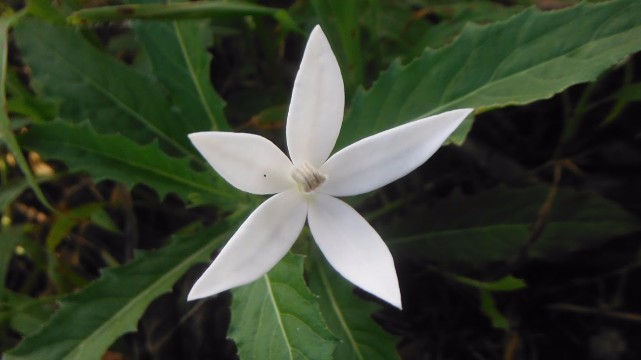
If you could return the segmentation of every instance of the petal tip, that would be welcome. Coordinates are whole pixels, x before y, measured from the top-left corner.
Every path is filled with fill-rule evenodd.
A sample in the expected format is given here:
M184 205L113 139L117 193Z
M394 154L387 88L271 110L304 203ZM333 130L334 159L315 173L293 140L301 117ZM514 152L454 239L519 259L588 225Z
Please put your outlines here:
M461 109L456 109L447 111L440 114L434 115L437 116L446 114L450 114L455 116L460 121L462 121L470 115L474 110L473 108L459 108ZM430 116L433 117L435 116Z
M201 281L202 277L200 277L192 287L187 296L187 301L197 300L213 296L217 296L220 293L226 290L226 289L218 287L213 287L215 288L210 287L206 288L203 285Z
M188 138L190 138L190 139L199 137L203 136L203 134L209 133L207 132L196 132L188 134Z
M326 38L325 34L320 25L316 24L318 25L315 25L310 34L310 38L314 36L317 36L322 35L323 38Z
M474 112L475 109L473 108L463 108L458 110L462 111L461 112L465 113L465 117L469 116L472 112Z
M401 296L399 288L397 284L394 289L388 289L388 293L387 294L383 294L379 293L379 294L374 293L374 295L378 296L378 297L386 302L391 305L402 311L403 310Z
M321 56L324 54L329 54L328 58L332 59L332 62L336 62L336 67L338 67L338 64L328 39L320 25L316 25L311 32L308 39L308 43L306 47L306 53L309 48L313 49L310 51L317 57ZM342 83L342 76L341 78L341 85ZM340 74L340 68L339 71Z
M403 310L402 303L400 296L399 294L399 297L392 302L389 303L401 311Z
M207 297L207 295L202 293L203 292L199 292L197 288L197 285L198 284L194 285L190 291L187 296L187 301L191 301L201 299L205 297Z
M216 295L226 290L226 289L219 286L212 286L208 278L212 274L207 271L198 278L191 288L187 296L187 301L191 301L200 299Z
M199 132L191 133L187 135L190 141L194 144L195 144L204 140L208 137L213 135L216 132L208 131L202 131L204 132Z
M191 142L193 143L194 141L194 139L198 138L199 134L198 136L199 133L191 133L187 135Z

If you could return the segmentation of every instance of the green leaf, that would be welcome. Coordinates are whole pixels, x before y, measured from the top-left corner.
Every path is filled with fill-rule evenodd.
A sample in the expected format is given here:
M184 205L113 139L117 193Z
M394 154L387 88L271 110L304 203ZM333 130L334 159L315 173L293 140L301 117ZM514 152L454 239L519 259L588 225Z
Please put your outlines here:
M488 282L486 281L481 281L459 275L448 273L442 273L446 276L460 283L477 288L481 290L494 291L498 292L505 291L512 291L520 289L526 287L526 283L521 279L515 277L511 275L505 276L498 280Z
M416 256L443 263L454 263L459 262L476 265L497 261L507 261L516 257L530 235L531 228L537 218L539 210L549 190L547 187L540 186L526 189L513 189L499 188L471 196L454 196L429 209L417 208L408 216L383 232L391 235L382 237L390 240L389 245L395 249ZM559 189L543 230L529 250L528 255L533 258L548 258L597 246L617 236L628 234L641 228L638 220L615 203L588 191L577 191L569 189ZM403 236L394 240L391 234ZM473 209L473 211L461 211L461 209Z
M223 114L224 102L214 90L210 80L209 68L211 56L205 49L211 45L211 36L206 37L207 23L196 21L145 22L136 20L133 24L138 38L144 46L149 56L155 76L170 92L174 103L180 111L181 118L193 125L193 131L220 130L230 129Z
M48 201L31 171L30 167L23 154L15 137L6 109L6 94L5 89L7 69L8 49L9 42L8 33L10 26L16 21L24 15L24 12L9 14L5 12L0 14L0 140L6 144L8 148L13 154L29 185L33 190L40 202L48 208L54 210Z
M422 8L420 11L427 15L436 16L441 20L436 24L432 24L420 39L419 44L416 48L422 51L427 47L434 48L438 48L451 41L458 35L466 23L471 22L482 24L505 19L515 14L524 10L524 7L514 3L509 3L506 5L491 1L474 1L472 2L456 2L440 4L430 4Z
M380 309L378 305L362 300L353 294L353 288L351 284L327 266L326 260L318 258L314 262L313 268L309 273L309 285L311 290L318 295L318 301L324 317L330 329L341 341L337 346L334 355L335 359L381 360L398 359L394 337L383 330L371 317L373 313Z
M121 231L110 216L103 205L90 213L90 219L92 223L106 230L116 233L120 233Z
M194 124L188 121L180 121L172 111L168 102L154 81L101 52L71 28L53 25L33 19L23 19L15 29L15 35L25 61L32 69L35 86L41 88L45 95L60 99L60 117L76 122L89 120L97 131L103 133L113 133L118 132L138 142L145 143L158 139L163 147L179 154L190 154L195 152L186 135L198 129Z
M45 240L45 244L48 251L53 254L62 241L69 233L72 229L82 222L86 221L96 213L102 211L104 212L104 204L97 202L95 203L87 203L69 210L57 213L51 221L51 226Z
M0 233L0 299L6 291L5 282L7 278L9 266L12 257L16 246L20 239L25 236L23 227L3 227Z
M616 119L630 102L641 101L641 83L632 83L634 84L629 84L620 89L617 95L615 104L612 109L610 113L603 121L602 125L608 124Z
M25 359L98 360L115 340L124 333L135 331L139 320L148 305L157 297L171 290L172 286L189 268L197 263L207 261L212 253L226 238L225 233L232 224L226 222L193 234L177 235L170 244L158 250L146 252L140 252L132 262L117 268L105 270L98 280L78 292L63 298L60 308L41 330L27 337L15 348L6 354L4 359L9 360Z
M31 120L37 122L54 119L57 115L58 110L56 104L49 100L35 96L26 86L18 76L15 71L8 71L5 85L9 96L7 100L7 108L9 113L27 117Z
M641 83L633 83L635 84L630 84L624 87L619 91L618 98L619 101L626 102L641 101Z
M28 13L41 19L44 19L50 22L62 25L66 23L63 13L68 9L67 2L63 3L53 3L48 0L30 0L26 2Z
M10 328L23 335L27 335L35 332L50 318L54 311L54 304L52 298L41 297L37 299L18 293L6 291L0 304L0 321L6 321Z
M480 303L481 312L489 318L492 324L492 326L498 329L503 329L505 330L509 328L509 322L507 318L503 315L497 307L492 295L489 291L485 290L480 290L481 305Z
M74 12L69 16L68 21L73 24L85 24L93 22L101 22L117 20L130 19L173 20L180 19L190 19L220 17L240 16L253 15L257 16L271 15L275 16L280 9L266 7L249 3L235 2L227 2L201 1L199 2L193 2L166 4L142 4L109 6L89 8Z
M452 144L457 145L462 145L467 137L468 134L471 130L475 117L471 114L461 123L443 144L444 145Z
M452 45L436 50L427 50L418 58L405 66L396 61L378 79L371 89L358 92L353 101L351 110L345 121L335 150L338 150L362 138L421 117L453 109L468 107L481 111L492 108L529 103L536 100L548 98L572 85L593 80L602 72L628 55L641 49L641 1L615 0L599 4L584 3L564 10L545 12L529 9L505 21L486 26L468 25Z
M16 198L22 194L25 190L29 189L30 185L27 179L18 179L20 180L15 180L7 184L2 184L2 188L0 191L0 212L4 212L7 206L11 204Z
M355 87L363 83L364 75L364 67L360 42L361 38L360 34L361 26L359 20L364 8L368 5L362 0L343 1L323 0L310 0L321 26L333 45L332 48L339 62L345 85L347 95L352 94Z
M21 139L22 146L40 153L45 159L55 159L65 161L71 171L85 171L92 175L95 181L106 179L122 182L129 187L142 183L154 189L163 197L168 193L176 193L184 199L189 199L196 202L210 202L223 207L231 207L243 195L239 192L231 189L229 185L211 170L203 173L197 172L190 167L188 159L173 158L165 154L155 142L147 145L141 145L122 136L98 134L87 124L73 124L56 121L42 124L34 124Z
M44 243L48 260L46 269L48 277L59 293L65 293L73 290L73 289L86 284L87 280L83 277L76 275L73 269L60 270L67 267L64 263L60 263L59 258L56 251L64 239L69 237L71 231L79 225L88 221L95 213L104 213L104 204L99 202L84 204L69 210L59 212L54 215L50 221L51 225L47 233Z
M229 335L237 344L240 359L330 359L335 347L334 338L328 329L321 315L316 299L306 286L303 277L303 256L289 254L268 273L258 280L248 285L233 290L232 313Z

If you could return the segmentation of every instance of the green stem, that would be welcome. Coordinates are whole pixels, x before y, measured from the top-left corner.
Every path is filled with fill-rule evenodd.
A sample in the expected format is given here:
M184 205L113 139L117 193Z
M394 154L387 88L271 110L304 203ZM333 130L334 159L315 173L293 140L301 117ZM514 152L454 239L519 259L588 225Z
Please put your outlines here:
M575 134L583 118L583 115L587 112L588 106L588 102L592 93L596 86L598 82L589 83L587 87L582 94L571 116L567 117L566 116L567 120L564 126L560 141L560 145L566 144Z

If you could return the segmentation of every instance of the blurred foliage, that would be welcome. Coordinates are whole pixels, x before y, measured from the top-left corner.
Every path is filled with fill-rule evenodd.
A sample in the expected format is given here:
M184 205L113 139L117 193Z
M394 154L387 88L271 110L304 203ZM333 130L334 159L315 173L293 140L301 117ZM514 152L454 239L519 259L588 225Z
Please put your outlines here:
M86 1L13 0L0 3L0 280L0 347L5 359L174 359L292 357L351 359L637 359L641 354L641 293L637 290L641 275L641 125L637 115L641 109L641 3L628 0L578 2L569 0L451 1L402 0L198 2L185 5L182 1ZM282 147L287 105L307 34L318 23L324 28L341 67L346 87L347 114L337 149L358 139L424 115L460 107L475 107L476 112L435 156L412 174L374 193L350 200L381 234L394 253L405 310L395 310L350 285L329 267L304 234L295 249L303 255L289 255L262 280L219 296L186 304L186 293L214 253L260 200L232 189L201 159L186 137L189 132L217 129L259 133ZM128 19L132 4L141 19Z

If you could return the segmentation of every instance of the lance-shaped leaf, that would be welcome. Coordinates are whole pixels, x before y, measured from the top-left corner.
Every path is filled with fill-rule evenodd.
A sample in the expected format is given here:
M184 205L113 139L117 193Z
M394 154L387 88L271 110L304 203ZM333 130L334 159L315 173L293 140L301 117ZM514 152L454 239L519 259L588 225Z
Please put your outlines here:
M8 50L9 44L9 29L13 22L22 17L24 13L11 14L7 12L4 14L0 13L0 142L5 143L9 150L13 153L18 165L23 172L29 185L33 190L40 201L49 209L53 209L42 191L27 162L21 150L14 134L10 120L6 111L7 106L6 101L6 94L5 87L7 79Z
M286 20L290 22L291 20L286 12L280 9L267 7L246 2L206 1L190 2L169 4L165 3L153 4L132 4L86 8L73 13L68 17L67 21L75 25L118 20L135 19L164 20L213 18L226 18L232 16L239 16L254 15L259 16L272 15L279 21Z
M321 315L316 299L306 286L303 277L303 256L289 254L268 273L256 281L233 291L232 314L229 336L237 343L240 359L330 359L335 347L335 339L328 329Z
M372 314L380 308L373 303L365 301L354 295L352 285L330 268L322 258L318 257L313 261L313 269L309 272L309 287L318 297L318 302L324 317L331 331L341 340L334 353L334 359L380 360L397 359L395 340L393 336L385 332L372 318Z
M87 124L73 124L61 122L49 122L51 123L34 124L26 134L20 138L22 145L41 154L44 158L64 161L72 171L84 171L89 173L95 181L106 179L122 182L130 187L142 183L156 190L161 198L171 192L195 203L210 202L228 208L243 195L234 190L213 171L199 172L192 169L187 158L173 158L164 153L155 142L147 145L141 145L120 135L110 135L98 134Z
M529 9L505 21L486 26L468 25L452 45L436 50L428 49L417 59L406 65L396 62L380 76L370 90L358 92L352 103L352 109L345 121L335 151L356 140L420 117L458 108L491 108L526 103L550 97L572 85L593 80L606 69L614 65L626 56L641 49L641 1L615 0L598 4L584 3L564 10L547 12ZM467 130L463 126L458 132ZM453 136L461 136L455 132Z
M347 89L346 94L351 95L355 87L363 83L364 77L364 69L363 52L361 48L361 15L364 7L368 6L373 7L370 11L377 11L379 5L371 4L367 4L366 1L343 1L321 0L312 0L310 2L321 26L327 34L332 43L334 51L341 67L344 82Z
M39 330L42 326L51 316L55 310L54 300L45 297L37 298L33 298L23 294L6 290L3 295L2 304L0 308L0 319L6 322L12 330L22 335L27 335Z
M60 308L39 331L25 338L19 345L4 356L6 360L28 359L95 360L101 359L108 347L122 334L136 330L138 321L149 304L157 297L171 290L172 286L190 267L199 262L207 261L212 252L221 244L230 225L229 223L222 223L214 227L201 231L195 235L178 236L168 245L159 250L139 253L134 261L120 267L104 271L99 279L82 290L63 299Z
M206 47L211 45L211 37L206 34L207 27L205 22L192 20L184 21L174 21L165 22L151 21L137 21L133 23L135 32L138 38L144 46L149 56L155 76L170 92L174 104L180 111L181 117L186 121L192 131L215 130L222 130L229 129L223 112L224 102L214 90L210 80L209 67L211 56L207 51ZM154 0L138 0L139 3L154 3ZM178 1L169 1L175 3L182 3ZM236 16L242 16L241 12Z
M77 122L88 120L98 132L105 133L118 132L140 143L148 143L157 138L163 147L177 154L191 154L193 150L186 137L193 129L188 122L182 120L172 112L169 102L160 91L157 83L97 49L72 28L57 26L33 19L24 19L15 30L16 38L25 61L32 69L34 85L46 95L60 100L60 117Z
M547 187L539 186L526 189L511 189L499 188L471 196L454 196L430 209L415 209L411 215L387 230L390 247L394 250L439 262L461 262L474 265L497 261L508 261L518 256L529 237L533 225L537 220L540 208L549 191ZM535 258L547 258L597 246L617 236L628 234L641 228L638 220L615 203L592 192L559 189L550 212L546 217L546 225L529 250L528 255ZM476 209L462 213L461 209ZM393 239L392 233L398 238Z

